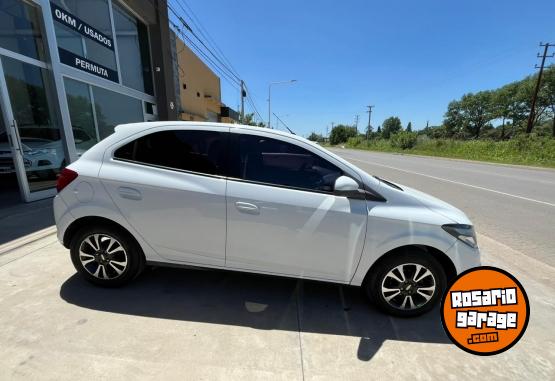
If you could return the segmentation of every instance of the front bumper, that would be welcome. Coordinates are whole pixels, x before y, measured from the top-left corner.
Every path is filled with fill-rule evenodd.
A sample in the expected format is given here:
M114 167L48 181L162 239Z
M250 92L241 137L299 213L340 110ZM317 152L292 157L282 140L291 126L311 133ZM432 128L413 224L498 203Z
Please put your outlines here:
M447 256L452 260L455 266L458 275L459 274L471 268L477 267L481 265L481 256L479 248L472 248L466 244L458 240L456 240L455 244L446 252Z

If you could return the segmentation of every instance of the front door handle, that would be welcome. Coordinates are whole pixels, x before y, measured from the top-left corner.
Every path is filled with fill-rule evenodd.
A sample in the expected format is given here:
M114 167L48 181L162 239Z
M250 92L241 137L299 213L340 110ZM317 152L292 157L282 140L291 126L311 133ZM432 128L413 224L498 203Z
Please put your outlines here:
M119 187L118 190L119 195L123 198L133 200L140 200L142 199L142 195L140 191L136 189L128 187Z
M245 202L239 202L239 201L235 203L236 208L241 212L249 214L257 215L261 213L258 206L254 204Z

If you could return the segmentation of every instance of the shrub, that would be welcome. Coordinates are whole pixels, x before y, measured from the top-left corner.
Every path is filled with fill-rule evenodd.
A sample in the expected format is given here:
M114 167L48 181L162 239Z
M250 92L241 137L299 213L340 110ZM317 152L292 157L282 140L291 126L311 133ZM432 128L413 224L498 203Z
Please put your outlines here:
M390 141L392 147L399 148L404 150L413 148L416 145L418 137L417 133L405 131L400 132L395 134L391 136L391 143Z

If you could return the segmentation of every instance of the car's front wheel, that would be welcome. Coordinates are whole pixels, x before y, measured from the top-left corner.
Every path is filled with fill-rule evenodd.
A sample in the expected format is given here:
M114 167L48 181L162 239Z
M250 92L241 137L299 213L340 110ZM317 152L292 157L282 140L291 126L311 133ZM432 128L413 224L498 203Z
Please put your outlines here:
M390 314L403 317L417 316L432 309L442 296L446 286L446 276L442 267L434 257L425 251L414 248L388 257L380 263L364 286L369 297L383 311Z
M108 287L116 287L125 284L134 278L141 272L144 265L143 255L140 248L136 242L126 234L118 229L98 226L82 228L72 239L70 246L71 259L74 266L87 280L97 285Z

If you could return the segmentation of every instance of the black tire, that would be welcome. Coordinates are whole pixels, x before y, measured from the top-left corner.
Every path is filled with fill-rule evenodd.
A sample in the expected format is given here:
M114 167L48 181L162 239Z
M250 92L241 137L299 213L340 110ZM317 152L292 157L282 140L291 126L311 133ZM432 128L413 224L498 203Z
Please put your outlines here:
M94 284L105 287L119 287L131 281L141 273L145 265L144 255L140 247L132 237L125 231L114 227L92 226L80 229L73 237L70 243L70 251L72 263L76 269L85 279ZM122 250L117 247L118 243ZM121 264L125 262L125 267Z
M439 262L430 254L419 248L409 248L401 252L388 256L378 264L363 286L368 297L377 307L386 313L401 317L411 317L420 315L432 309L440 300L446 287L446 274ZM401 268L405 274L399 273ZM397 280L404 280L402 283ZM429 271L429 275L425 270Z

